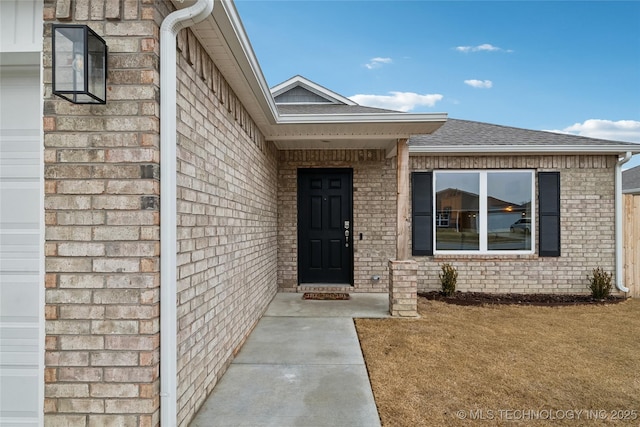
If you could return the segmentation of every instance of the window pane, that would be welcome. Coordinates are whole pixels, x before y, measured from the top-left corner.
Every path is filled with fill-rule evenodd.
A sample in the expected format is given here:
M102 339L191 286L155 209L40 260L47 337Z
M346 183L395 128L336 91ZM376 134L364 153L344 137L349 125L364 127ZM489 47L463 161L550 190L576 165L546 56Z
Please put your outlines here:
M438 173L436 177L436 250L479 250L479 245L479 177L479 173Z
M531 192L532 182L532 174L527 172L496 172L487 174L487 205L488 213L487 230L488 250L531 250L532 225L531 220L532 196Z

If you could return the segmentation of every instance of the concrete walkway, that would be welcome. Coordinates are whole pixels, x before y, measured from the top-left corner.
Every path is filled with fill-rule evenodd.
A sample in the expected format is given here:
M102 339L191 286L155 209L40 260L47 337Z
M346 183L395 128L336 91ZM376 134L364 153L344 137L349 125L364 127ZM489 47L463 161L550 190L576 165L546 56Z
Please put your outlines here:
M375 318L388 317L388 294L351 294L350 301L304 301L300 293L279 293L274 299L241 350L190 425L194 427L235 426L293 426L372 427L381 425L352 317Z

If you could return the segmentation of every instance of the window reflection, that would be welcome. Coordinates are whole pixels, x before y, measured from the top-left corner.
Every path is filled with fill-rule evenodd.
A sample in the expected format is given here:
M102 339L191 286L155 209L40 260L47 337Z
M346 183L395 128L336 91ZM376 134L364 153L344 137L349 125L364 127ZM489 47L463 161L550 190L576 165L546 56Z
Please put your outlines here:
M532 174L525 172L492 172L487 174L487 250L531 250L531 229Z
M436 176L436 249L443 250L479 250L479 230L480 226L479 207L479 173L441 173Z

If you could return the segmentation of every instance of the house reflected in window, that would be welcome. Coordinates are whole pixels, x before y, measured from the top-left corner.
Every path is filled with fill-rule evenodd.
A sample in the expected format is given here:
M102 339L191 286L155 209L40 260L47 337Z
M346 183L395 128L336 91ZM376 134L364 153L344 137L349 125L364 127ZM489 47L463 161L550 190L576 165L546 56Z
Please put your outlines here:
M531 250L533 174L529 171L453 172L444 171L435 173L435 231L436 251L520 251Z

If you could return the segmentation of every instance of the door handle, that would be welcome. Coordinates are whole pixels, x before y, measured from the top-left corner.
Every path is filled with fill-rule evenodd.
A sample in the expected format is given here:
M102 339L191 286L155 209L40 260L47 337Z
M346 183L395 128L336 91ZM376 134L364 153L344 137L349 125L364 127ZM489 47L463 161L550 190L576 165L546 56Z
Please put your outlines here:
M349 236L350 234L348 229L346 229L345 232L345 247L349 247Z

